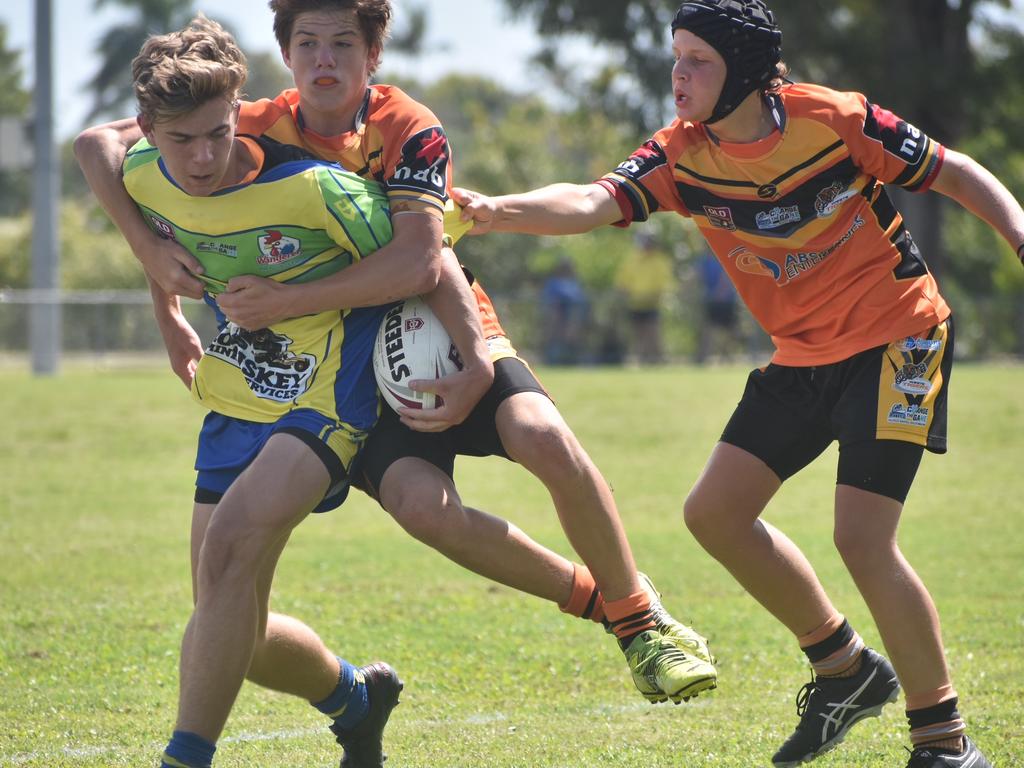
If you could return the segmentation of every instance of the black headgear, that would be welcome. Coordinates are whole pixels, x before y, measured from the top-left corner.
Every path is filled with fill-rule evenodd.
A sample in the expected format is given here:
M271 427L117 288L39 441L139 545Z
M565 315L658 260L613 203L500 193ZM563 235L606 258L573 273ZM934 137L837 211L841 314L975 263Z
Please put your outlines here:
M714 123L730 114L752 92L769 84L776 75L776 65L781 59L782 34L771 12L762 0L692 0L681 4L670 27L673 33L678 29L684 29L699 37L713 47L723 58L727 67L727 75L719 99L706 123Z

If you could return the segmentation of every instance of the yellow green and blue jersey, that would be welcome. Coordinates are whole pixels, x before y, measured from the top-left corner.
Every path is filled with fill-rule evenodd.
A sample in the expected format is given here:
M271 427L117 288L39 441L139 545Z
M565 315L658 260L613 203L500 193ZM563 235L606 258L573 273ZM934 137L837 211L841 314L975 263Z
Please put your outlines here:
M214 298L235 275L257 275L284 283L302 283L325 277L344 269L389 242L392 234L388 201L379 184L315 159L296 149L267 139L240 138L257 160L259 170L254 178L206 197L190 196L168 174L158 150L143 139L130 150L124 162L124 184L150 226L159 234L182 245L204 266L205 300L217 315L218 331L200 361L192 387L193 398L212 411L248 421L270 423L297 409L310 409L359 429L370 429L377 416L377 395L371 368L372 347L385 307L327 311L286 320L265 329L249 332L226 320Z

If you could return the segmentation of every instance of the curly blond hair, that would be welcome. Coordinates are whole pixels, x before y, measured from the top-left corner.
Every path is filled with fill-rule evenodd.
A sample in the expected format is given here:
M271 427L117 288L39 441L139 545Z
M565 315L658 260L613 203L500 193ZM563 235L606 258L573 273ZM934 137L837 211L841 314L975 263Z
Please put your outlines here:
M132 63L133 88L141 117L154 122L169 120L190 112L210 100L220 98L230 102L236 102L247 76L246 58L231 35L219 24L200 13L180 31L149 37Z

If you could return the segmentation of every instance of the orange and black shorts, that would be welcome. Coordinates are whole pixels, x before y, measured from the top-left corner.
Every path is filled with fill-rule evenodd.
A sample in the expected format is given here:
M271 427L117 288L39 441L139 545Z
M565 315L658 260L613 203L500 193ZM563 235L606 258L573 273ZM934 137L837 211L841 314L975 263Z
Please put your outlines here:
M752 371L740 402L723 432L722 441L739 447L762 459L783 481L803 469L835 440L839 442L840 454L837 481L904 501L925 449L938 454L946 452L947 397L953 358L953 317L925 332L867 350L839 362L815 367L794 367L773 365Z

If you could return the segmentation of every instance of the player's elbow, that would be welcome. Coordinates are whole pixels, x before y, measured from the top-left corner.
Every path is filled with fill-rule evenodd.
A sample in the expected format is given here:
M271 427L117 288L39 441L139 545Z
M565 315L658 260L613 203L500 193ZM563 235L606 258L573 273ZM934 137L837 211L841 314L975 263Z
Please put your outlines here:
M84 159L94 155L101 144L99 137L99 128L87 128L77 135L73 143L73 152L76 159L81 166Z

